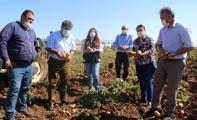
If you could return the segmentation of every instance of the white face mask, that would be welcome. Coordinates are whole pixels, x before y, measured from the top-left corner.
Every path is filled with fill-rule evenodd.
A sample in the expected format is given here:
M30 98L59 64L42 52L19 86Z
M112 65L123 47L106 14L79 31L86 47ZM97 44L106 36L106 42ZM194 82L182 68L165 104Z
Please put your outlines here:
M168 27L169 25L169 23L168 23L164 20L162 18L161 22L163 26Z
M91 32L90 31L89 36L93 38L94 36L95 38L96 34L95 32Z
M145 36L145 32L144 31L141 31L137 32L138 36L140 37L144 37Z
M70 35L70 31L68 30L64 29L63 28L62 33L64 37L68 37Z
M127 34L127 30L122 30L122 34Z
M27 30L33 29L32 28L32 24L28 22L24 22L23 25Z

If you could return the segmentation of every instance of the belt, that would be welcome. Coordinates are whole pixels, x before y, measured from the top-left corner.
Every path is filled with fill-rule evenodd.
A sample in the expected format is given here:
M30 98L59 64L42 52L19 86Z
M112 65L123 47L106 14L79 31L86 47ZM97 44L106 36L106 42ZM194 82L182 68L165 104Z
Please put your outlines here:
M165 59L165 61L181 61L186 59L184 58L180 58L182 59Z
M61 62L66 62L66 60L61 60L56 58L50 57L49 59L55 60Z

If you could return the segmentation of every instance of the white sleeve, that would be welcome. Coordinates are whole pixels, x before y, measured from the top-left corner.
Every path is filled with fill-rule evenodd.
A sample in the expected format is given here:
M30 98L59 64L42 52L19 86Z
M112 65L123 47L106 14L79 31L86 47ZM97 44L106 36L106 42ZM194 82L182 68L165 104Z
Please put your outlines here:
M191 36L191 31L187 28L184 27L182 30L181 34L180 34L182 42L183 42L184 48L188 48L193 47L193 44Z
M75 51L76 49L76 40L73 36L71 44L71 48L70 51Z
M155 43L161 45L162 43L162 34L161 30L160 30L157 42Z

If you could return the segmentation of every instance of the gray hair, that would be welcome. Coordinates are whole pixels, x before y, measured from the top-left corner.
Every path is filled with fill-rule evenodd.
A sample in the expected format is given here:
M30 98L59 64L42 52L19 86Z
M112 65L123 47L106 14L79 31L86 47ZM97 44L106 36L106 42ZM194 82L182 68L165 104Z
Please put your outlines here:
M173 11L170 7L164 7L160 9L160 16L162 13L166 13L174 18L175 15Z

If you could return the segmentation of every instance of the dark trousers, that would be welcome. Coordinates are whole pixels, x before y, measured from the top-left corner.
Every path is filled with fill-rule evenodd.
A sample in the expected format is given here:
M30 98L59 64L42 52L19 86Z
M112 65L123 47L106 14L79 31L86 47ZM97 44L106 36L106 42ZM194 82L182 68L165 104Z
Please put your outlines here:
M123 64L123 75L122 76L123 80L126 80L128 75L129 62L129 58L128 53L123 53L117 52L116 55L115 63L116 73L117 78L120 78L121 75L120 75L122 67Z
M154 73L155 69L152 62L147 64L142 65L136 64L136 71L138 79L138 80L140 83L141 95L141 99L145 101L151 102L152 95L153 91L152 78L152 77Z
M64 61L57 60L52 58L50 58L48 62L48 69L49 73L48 78L49 82L48 91L48 99L51 100L54 95L56 87L56 85L58 86L58 90L60 94L60 100L63 101L65 97L65 94L67 90L67 82L68 82L70 78L69 71L69 63ZM58 79L57 74L59 74L59 83L57 79L57 77Z

